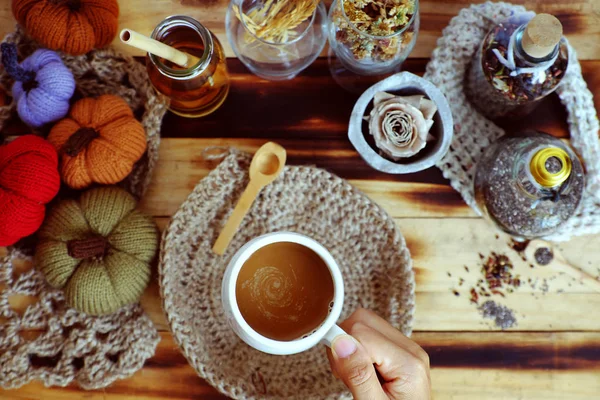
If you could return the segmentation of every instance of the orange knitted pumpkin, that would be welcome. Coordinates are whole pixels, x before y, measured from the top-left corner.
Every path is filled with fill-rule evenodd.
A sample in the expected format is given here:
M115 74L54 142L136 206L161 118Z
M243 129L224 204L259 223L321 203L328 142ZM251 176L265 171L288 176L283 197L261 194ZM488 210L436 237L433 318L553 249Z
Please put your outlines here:
M108 46L117 33L119 8L117 0L12 0L12 6L13 14L19 23L24 26L28 33L36 40L48 48L76 55L87 53L94 48Z
M129 175L136 161L140 160L147 147L145 131L141 123L136 120L131 109L125 101L118 96L110 95L104 95L97 98L85 98L78 101L72 106L68 117L58 122L50 131L48 139L55 147L61 156L61 175L65 183L72 188L81 189L89 186L94 182L102 184L113 184L121 181Z

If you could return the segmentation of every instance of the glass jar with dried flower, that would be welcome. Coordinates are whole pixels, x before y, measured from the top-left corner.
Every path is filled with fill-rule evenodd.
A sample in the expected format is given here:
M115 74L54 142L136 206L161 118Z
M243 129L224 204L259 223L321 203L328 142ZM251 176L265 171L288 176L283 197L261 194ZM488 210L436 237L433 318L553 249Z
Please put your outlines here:
M465 79L465 91L471 102L483 115L493 119L504 117L522 117L530 113L544 97L556 90L566 73L569 60L569 47L563 35L562 25L557 18L549 14L519 13L493 27L485 37L481 45L475 54Z
M226 17L226 29L228 39L237 57L255 74L265 79L276 80L291 79L307 67L319 56L326 42L326 11L324 5L318 0L231 0Z
M330 23L329 32L329 38L330 44L337 57L346 68L355 73L365 75L376 75L388 73L396 70L409 55L415 44L419 27L419 5L418 0L335 0L331 7L329 14Z

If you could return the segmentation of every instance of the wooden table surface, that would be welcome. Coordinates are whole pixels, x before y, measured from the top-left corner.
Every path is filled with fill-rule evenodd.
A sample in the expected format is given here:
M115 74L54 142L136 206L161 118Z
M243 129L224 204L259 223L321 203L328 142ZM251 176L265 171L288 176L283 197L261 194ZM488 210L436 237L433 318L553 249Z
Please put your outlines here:
M437 169L401 176L386 175L372 170L356 153L347 139L347 123L357 95L343 91L331 78L326 57L322 57L293 81L274 83L256 78L235 58L228 59L232 82L230 95L223 107L211 116L191 121L168 113L163 122L160 158L152 184L141 206L163 227L194 187L210 170L200 155L205 147L215 145L234 146L252 152L268 140L274 140L288 148L290 164L316 164L348 180L387 210L396 220L408 243L414 262L417 302L414 338L431 356L433 390L435 399L483 400L488 399L591 399L600 398L600 294L594 293L579 283L542 267L531 268L511 246L509 238L495 231L466 205ZM198 377L180 352L171 335L160 305L157 285L154 280L141 302L161 332L162 339L155 355L132 378L118 382L103 390L84 392L73 385L66 388L45 388L39 383L32 383L17 390L0 392L1 398L71 399L75 398L110 399L150 398L163 399L220 399L225 398ZM563 23L566 34L579 53L585 77L600 107L600 1L518 1L533 10L555 13ZM469 299L469 290L480 277L481 255L489 255L493 251L505 254L514 262L516 273L532 281L506 297L492 298L516 310L518 326L507 331L500 331L482 317ZM229 57L233 56L224 34L225 0L121 0L121 24L147 34L165 15L188 14L203 22L220 37ZM472 1L421 1L421 29L416 47L404 69L422 74L436 39L452 17ZM571 263L595 275L600 275L600 235L577 238L557 245ZM568 137L565 111L553 95L526 121L506 128L535 127L561 137ZM0 33L5 34L14 26L9 1L0 6Z

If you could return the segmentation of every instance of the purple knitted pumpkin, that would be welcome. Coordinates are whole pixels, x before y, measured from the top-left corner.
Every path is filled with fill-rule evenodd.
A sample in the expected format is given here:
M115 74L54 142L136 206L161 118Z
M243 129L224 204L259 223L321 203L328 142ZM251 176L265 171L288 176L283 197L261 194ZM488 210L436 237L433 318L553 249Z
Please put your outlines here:
M35 128L40 127L47 123L61 119L69 112L69 101L75 92L75 81L72 73L63 63L59 55L51 50L43 49L38 49L19 65L17 59L17 51L14 44L3 43L1 47L3 63L7 73L15 80L12 90L12 95L16 102L18 115L25 123Z

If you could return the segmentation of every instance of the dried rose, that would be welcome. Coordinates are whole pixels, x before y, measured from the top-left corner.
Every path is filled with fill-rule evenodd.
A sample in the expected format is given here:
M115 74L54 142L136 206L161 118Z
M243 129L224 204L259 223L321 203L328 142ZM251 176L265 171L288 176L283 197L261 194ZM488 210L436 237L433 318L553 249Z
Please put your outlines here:
M402 158L410 157L416 154L425 147L427 140L432 137L428 134L433 124L433 116L437 112L437 108L433 102L422 95L404 96L397 96L384 92L377 92L374 97L374 107L368 118L370 134L374 137L376 145L384 154L396 161Z

